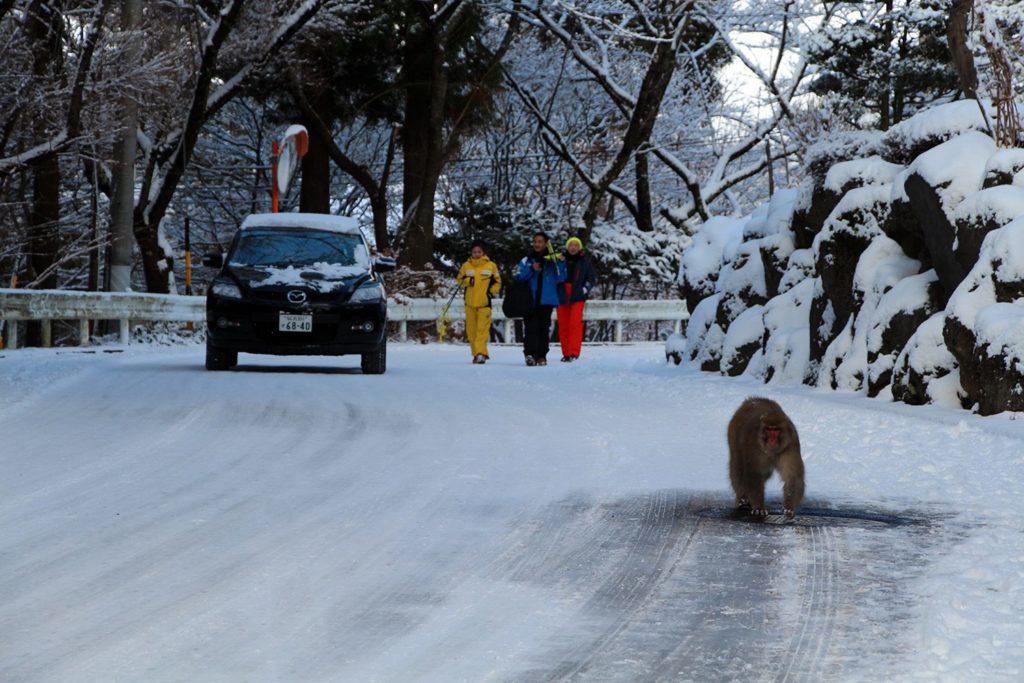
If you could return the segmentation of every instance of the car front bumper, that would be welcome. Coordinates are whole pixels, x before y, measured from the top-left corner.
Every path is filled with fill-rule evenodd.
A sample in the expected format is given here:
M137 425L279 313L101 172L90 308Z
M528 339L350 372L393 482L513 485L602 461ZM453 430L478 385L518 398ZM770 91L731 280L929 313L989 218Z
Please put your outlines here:
M371 353L384 342L386 334L387 310L385 302L302 307L255 303L251 301L227 299L210 295L207 302L207 332L210 346L224 350L260 354L283 355L337 355ZM313 316L313 328L311 332L283 332L278 329L279 317L281 313Z

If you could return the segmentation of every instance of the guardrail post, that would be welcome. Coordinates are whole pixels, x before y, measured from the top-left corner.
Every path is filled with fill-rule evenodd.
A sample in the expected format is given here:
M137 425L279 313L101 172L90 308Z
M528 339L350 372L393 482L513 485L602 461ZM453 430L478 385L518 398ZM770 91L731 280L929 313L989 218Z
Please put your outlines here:
M399 323L399 341L406 342L408 338L408 326L406 320L400 320Z
M50 348L52 345L52 329L51 320L47 319L40 320L41 332L41 344L42 348Z
M515 343L514 336L515 329L514 320L510 319L504 319L504 343Z
M623 329L624 325L622 320L614 320L614 343L622 343L623 337Z
M16 320L10 319L6 321L6 330L7 338L6 347L13 350L18 348L18 321Z
M89 320L85 319L81 319L79 322L79 346L86 346L89 342Z
M119 322L119 335L120 343L127 346L130 342L130 320L122 319Z
M682 321L678 319L674 321L674 325L673 329L674 333L679 334L681 334L682 325Z

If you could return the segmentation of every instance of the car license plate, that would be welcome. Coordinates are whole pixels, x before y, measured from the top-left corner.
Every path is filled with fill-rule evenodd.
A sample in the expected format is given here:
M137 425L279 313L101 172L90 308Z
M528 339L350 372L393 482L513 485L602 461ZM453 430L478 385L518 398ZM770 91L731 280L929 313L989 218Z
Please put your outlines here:
M286 332L296 332L305 333L312 332L313 320L313 315L297 315L293 314L279 313L279 331Z

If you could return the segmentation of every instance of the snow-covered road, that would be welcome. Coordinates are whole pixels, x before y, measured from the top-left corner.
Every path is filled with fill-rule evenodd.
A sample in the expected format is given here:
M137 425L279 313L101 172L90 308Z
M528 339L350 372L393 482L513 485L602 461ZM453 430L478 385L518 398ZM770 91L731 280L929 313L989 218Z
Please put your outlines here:
M135 349L119 355L27 350L0 356L0 681L149 681L916 680L1020 680L1024 673L1024 548L1020 509L1024 485L1024 422L933 408L916 408L796 387L770 388L665 365L660 347L587 348L580 363L527 369L514 348L498 348L490 365L472 366L463 347L392 345L386 376L361 376L356 359L282 359L243 356L237 372L206 373L199 348ZM801 433L808 473L807 513L795 525L755 524L728 519L725 424L743 396L769 394L789 411Z

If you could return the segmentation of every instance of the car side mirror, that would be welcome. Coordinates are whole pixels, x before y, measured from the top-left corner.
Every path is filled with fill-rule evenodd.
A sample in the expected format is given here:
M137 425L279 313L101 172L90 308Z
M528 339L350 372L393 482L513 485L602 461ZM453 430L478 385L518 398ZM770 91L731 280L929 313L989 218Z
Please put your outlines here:
M385 256L377 256L374 261L374 268L376 272L391 272L395 270L397 265L395 260L393 257Z
M224 255L221 253L211 253L203 256L202 261L202 265L212 268L222 268L224 264Z

